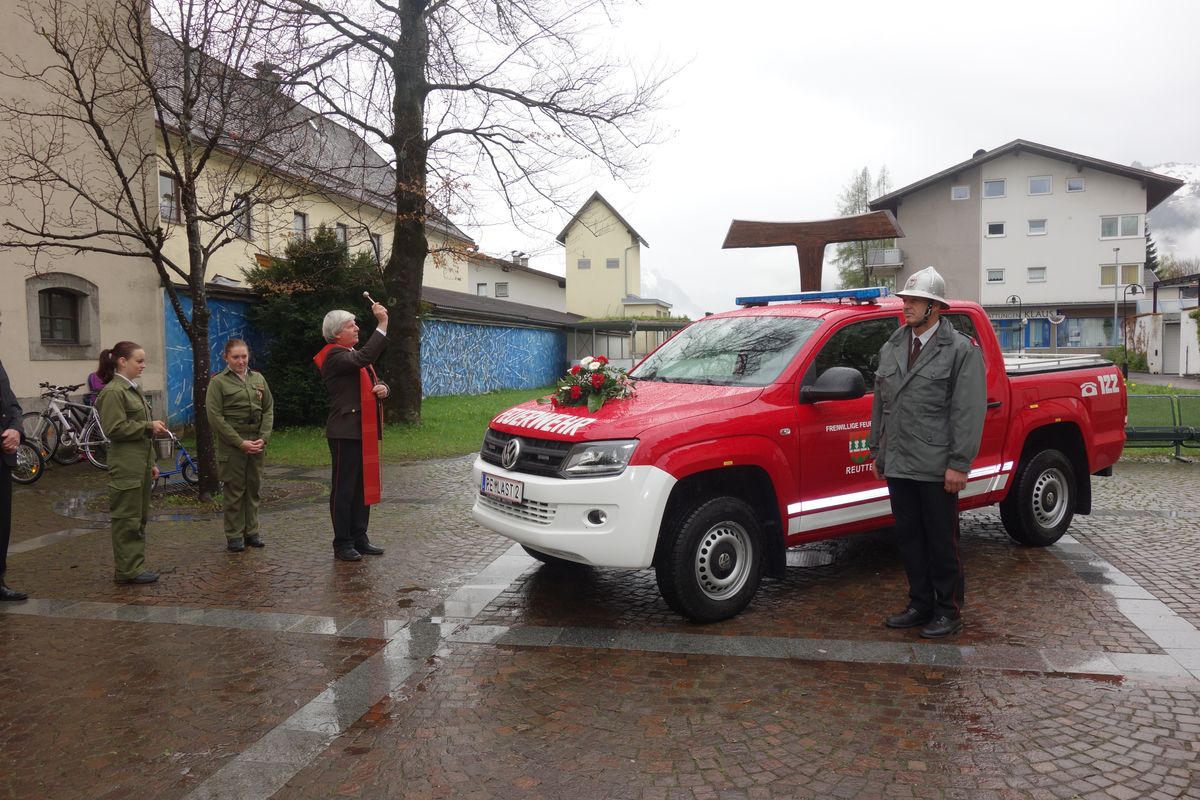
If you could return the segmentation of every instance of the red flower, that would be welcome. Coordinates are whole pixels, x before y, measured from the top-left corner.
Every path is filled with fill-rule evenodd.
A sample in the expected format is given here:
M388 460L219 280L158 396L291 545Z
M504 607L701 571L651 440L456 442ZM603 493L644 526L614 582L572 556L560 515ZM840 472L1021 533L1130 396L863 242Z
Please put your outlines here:
M596 374L591 375L591 383L594 388L598 390L603 387L604 381L604 376L598 373L594 373Z
M569 390L570 396L573 401L579 399L582 393L582 388L578 385L572 385Z
M609 359L605 355L597 356L595 360L600 362L603 365L609 363Z
M575 375L579 373L580 369L580 365L575 365L570 368L570 374Z

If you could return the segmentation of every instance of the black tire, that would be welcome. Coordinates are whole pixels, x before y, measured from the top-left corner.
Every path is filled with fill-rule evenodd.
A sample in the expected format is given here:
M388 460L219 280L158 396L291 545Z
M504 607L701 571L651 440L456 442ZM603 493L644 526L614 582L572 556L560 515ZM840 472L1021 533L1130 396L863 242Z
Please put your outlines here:
M1014 541L1027 546L1047 546L1055 543L1071 525L1077 500L1077 491L1074 469L1070 461L1060 450L1043 450L1019 466L1013 486L1000 506L1001 518L1007 532Z
M193 486L198 485L199 481L197 470L193 464L189 459L185 458L181 460L180 468L181 476L185 482Z
M40 448L25 439L19 443L16 453L17 464L12 468L11 475L14 482L25 485L33 483L40 478L44 468L44 461L42 457Z
M57 463L63 465L70 465L79 461L80 457L80 450L77 444L77 438L76 434L72 433L63 434L59 431L57 445L53 450L50 457Z
M752 508L742 500L732 497L719 497L701 503L678 514L664 533L663 551L655 568L659 592L674 611L696 622L710 623L736 616L752 601L761 580L763 565L763 549L761 529Z
M92 465L101 470L107 470L107 457L108 443L107 438L102 435L94 418L84 429L82 437L82 448L85 456Z
M22 430L25 440L31 443L40 443L40 448L43 461L51 459L55 454L59 444L60 436L59 422L51 417L44 417L42 413L32 411L21 414Z

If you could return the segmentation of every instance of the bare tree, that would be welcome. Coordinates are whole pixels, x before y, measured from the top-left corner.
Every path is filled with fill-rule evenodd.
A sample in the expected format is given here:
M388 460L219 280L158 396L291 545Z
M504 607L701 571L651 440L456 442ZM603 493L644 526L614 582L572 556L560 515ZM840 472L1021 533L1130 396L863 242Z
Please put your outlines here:
M869 261L869 251L876 249L886 249L894 246L894 239L883 240L847 242L837 245L834 261L838 268L840 285L844 288L855 288L872 286L873 275ZM882 166L873 180L869 168L865 167L850 179L839 198L838 213L841 217L870 212L869 202L875 197L888 193L890 179L886 165Z
M35 273L47 261L66 254L103 253L147 260L191 344L201 492L207 495L217 488L212 440L204 408L210 372L207 272L211 257L223 247L254 236L256 212L293 196L306 178L305 164L318 162L308 113L278 89L297 72L295 52L289 56L271 39L276 13L244 0L171 0L152 7L149 0L24 0L20 11L46 43L49 65L31 65L20 59L0 58L0 73L33 84L29 96L49 98L42 103L0 98L0 114L10 132L0 144L0 188L36 202L9 203L0 246L26 250ZM261 62L267 52L275 64Z
M305 86L315 92L323 112L345 123L379 145L395 169L393 246L384 269L384 287L393 311L387 362L398 390L393 407L402 421L419 421L421 396L419 301L429 243L425 232L434 208L473 207L477 199L492 193L506 204L514 221L521 224L548 207L568 208L579 189L564 178L572 165L587 160L619 178L638 166L638 147L655 139L649 120L665 77L657 71L642 78L586 42L588 23L608 20L610 0L262 0L276 9L295 13L295 38L322 55Z

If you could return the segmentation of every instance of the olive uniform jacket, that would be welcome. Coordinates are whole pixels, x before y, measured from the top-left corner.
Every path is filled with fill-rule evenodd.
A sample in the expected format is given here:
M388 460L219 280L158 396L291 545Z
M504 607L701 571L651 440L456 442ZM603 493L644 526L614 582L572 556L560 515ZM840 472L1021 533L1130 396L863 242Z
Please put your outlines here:
M359 370L374 362L382 355L388 344L387 336L375 330L361 349L351 349L340 347L330 349L321 368L321 374L329 395L329 412L327 420L327 439L361 439L361 402Z
M229 452L239 452L242 440L262 439L268 442L273 429L273 398L263 374L249 369L243 381L231 368L213 375L209 385L206 401L206 411L217 442L218 458L227 458Z
M870 451L886 477L935 482L943 482L947 468L967 473L979 449L986 411L986 381L984 364L979 348L968 338L943 318L910 371L907 367L911 338L908 326L902 326L881 347L872 408Z

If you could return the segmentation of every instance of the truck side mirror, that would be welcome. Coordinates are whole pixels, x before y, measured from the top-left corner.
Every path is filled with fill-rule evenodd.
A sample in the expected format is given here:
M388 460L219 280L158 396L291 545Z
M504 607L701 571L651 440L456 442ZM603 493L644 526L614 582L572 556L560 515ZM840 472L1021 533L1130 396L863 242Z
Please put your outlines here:
M812 385L802 387L800 391L800 401L808 403L829 400L842 400L862 397L866 392L865 380L859 370L849 367L834 366L824 371Z

